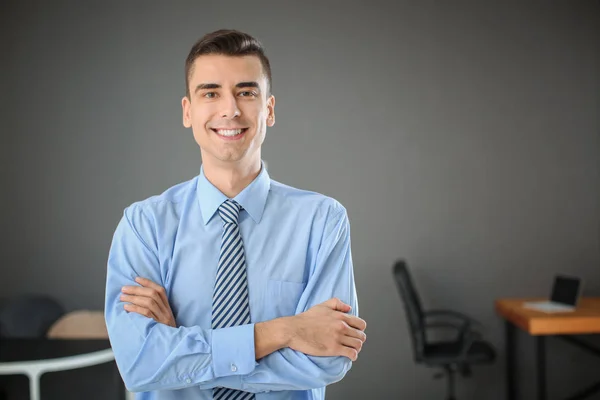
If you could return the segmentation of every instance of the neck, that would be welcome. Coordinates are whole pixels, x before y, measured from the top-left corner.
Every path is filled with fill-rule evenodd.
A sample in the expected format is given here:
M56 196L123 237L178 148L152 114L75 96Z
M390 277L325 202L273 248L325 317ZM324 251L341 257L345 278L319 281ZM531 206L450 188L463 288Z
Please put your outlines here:
M204 174L207 180L229 198L234 198L258 176L261 170L261 160L260 154L256 159L248 161L230 162L217 162L203 157L203 163L202 163Z

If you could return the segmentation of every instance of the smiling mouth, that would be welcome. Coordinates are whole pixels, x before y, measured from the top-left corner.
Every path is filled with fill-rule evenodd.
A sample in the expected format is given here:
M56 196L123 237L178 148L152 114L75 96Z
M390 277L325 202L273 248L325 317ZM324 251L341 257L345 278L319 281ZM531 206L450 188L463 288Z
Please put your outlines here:
M248 129L249 128L229 129L217 129L211 128L211 130L220 136L228 138L231 138L239 136L245 133Z

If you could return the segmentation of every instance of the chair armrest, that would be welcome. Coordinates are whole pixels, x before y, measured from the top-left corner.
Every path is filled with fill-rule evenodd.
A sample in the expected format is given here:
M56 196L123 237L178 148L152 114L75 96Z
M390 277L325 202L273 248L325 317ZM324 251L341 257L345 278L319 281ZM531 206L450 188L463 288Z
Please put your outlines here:
M468 321L472 325L476 325L479 327L483 327L483 324L479 321L465 314L452 310L439 309L426 311L423 314L425 318L440 317L452 317L464 321Z
M446 321L441 322L431 322L425 324L425 329L438 328L451 328L457 331L456 340L460 342L464 342L467 336L471 331L471 325L469 321L465 321L460 324L454 322Z
M464 329L465 323L461 324L458 324L454 322L448 321L444 321L442 322L431 322L425 323L425 327L426 329L433 328L452 328L456 330L460 331Z
M456 340L460 345L461 347L459 355L456 361L459 362L465 362L469 351L474 342L482 339L481 333L473 329L473 322L479 325L482 325L475 320L459 313L455 313L451 311L449 313L444 310L436 310L435 314L428 314L433 316L442 315L447 315L452 314L463 322L459 324L453 321L447 321L425 322L425 328L452 328L458 331ZM465 318L458 317L460 316Z
M463 334L461 338L459 339L462 344L461 346L461 350L459 358L459 361L465 361L467 357L468 352L475 341L479 340L483 337L479 332L471 330L466 330Z

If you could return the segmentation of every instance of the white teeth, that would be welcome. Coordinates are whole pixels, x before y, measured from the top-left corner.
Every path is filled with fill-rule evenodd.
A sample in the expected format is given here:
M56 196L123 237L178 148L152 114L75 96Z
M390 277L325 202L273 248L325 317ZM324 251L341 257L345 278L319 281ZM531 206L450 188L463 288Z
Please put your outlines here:
M234 136L240 134L242 131L242 129L229 130L219 129L218 128L217 132L219 135L226 136Z

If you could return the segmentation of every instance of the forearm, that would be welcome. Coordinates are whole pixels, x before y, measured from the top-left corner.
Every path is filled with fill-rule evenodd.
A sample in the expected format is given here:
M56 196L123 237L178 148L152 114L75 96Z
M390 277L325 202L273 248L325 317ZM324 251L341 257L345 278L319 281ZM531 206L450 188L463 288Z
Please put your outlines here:
M312 355L312 349L305 352L296 349L300 347L311 348L307 343L325 346L325 342L315 337L308 337L306 330L314 332L315 326L309 326L305 320L299 315L280 318L264 323L255 325L255 339L255 348L257 363L253 371L242 376L239 389L254 393L277 390L304 390L319 389L336 382L343 378L352 365L351 359L345 356L333 355ZM350 303L354 306L353 310L357 310L356 297L352 296ZM316 353L331 353L320 348ZM318 324L325 329L326 324ZM355 316L357 311L351 311Z
M353 362L345 356L313 356L288 348L283 348L268 355L259 360L254 370L248 374L242 375L239 389L250 392L257 393L268 391L297 390L307 390L323 388L342 379L351 368Z
M297 316L288 316L254 324L254 331L256 366L253 371L238 377L226 377L218 378L214 381L199 385L203 390L219 386L256 393L268 391L291 390L307 390L321 388L335 382L339 381L351 367L352 362L347 357L327 357L311 356L292 349L289 346L301 325L297 323Z
M132 391L167 390L178 389L202 384L211 385L216 379L246 374L252 371L256 365L254 353L254 328L251 324L215 330L201 328L197 326L173 328L132 313L126 314L119 310L107 311L107 326L116 361L126 386Z
M293 333L291 326L292 318L294 317L283 317L268 321L257 323L256 322L254 331L255 343L255 356L257 361L270 354L288 346Z
M157 324L136 314L121 315L119 327L115 326L115 321L109 312L109 327L115 355L127 387L133 391L176 389L197 385L204 389L220 386L241 389L240 377L250 372L259 364L255 362L288 346L292 333L292 317L279 318L249 326L254 332L254 355L243 342L249 337L250 330L242 326L213 330L196 327L186 327L172 328L162 324ZM145 335L133 335L140 328L139 323L143 323ZM180 371L190 370L190 374L172 374L175 368Z

